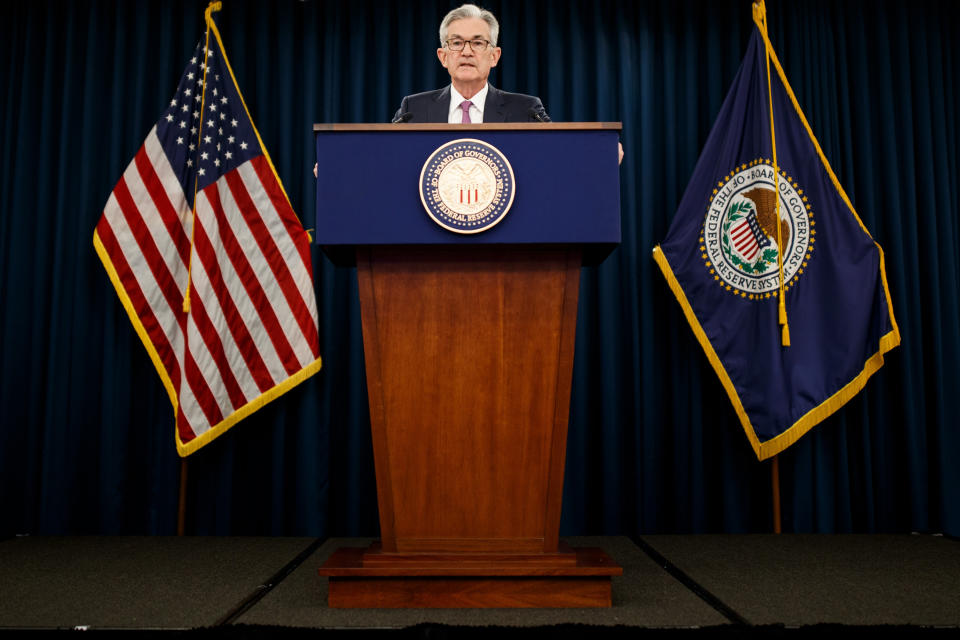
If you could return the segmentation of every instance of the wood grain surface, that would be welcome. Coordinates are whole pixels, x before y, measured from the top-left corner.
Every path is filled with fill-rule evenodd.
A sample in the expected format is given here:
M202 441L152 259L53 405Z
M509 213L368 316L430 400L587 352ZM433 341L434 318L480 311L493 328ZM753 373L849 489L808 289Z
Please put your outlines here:
M560 247L443 247L418 249L403 247L369 248L357 257L383 549L389 552L553 552L557 549L580 264L579 250Z

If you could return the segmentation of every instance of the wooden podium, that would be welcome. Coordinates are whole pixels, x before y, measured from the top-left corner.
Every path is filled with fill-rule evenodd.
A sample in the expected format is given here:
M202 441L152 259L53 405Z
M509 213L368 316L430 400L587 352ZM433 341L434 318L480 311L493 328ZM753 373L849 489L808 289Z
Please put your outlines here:
M357 266L380 520L380 540L367 548L339 548L318 571L329 578L330 607L599 607L611 605L611 577L623 572L600 548L570 548L558 541L580 272L583 261L600 261L619 241L618 122L530 125L315 125L319 158L317 240L332 259ZM418 177L429 154L449 140L479 139L499 149L514 167L517 197L503 220L487 232L465 235L446 230L430 219L418 196Z

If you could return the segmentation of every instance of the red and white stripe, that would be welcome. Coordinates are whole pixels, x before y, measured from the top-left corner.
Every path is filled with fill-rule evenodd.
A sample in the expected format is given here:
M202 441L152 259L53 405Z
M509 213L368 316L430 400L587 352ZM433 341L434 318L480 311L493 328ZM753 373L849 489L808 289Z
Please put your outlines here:
M97 235L176 395L178 436L184 445L228 419L231 415L319 359L318 325L308 239L264 155L257 156L203 189L196 197L196 227L191 245L192 210L156 134L155 126L112 192L97 227ZM182 307L190 277L190 313L185 313Z
M760 248L748 221L743 220L731 230L731 239L737 251L749 261L752 261L757 254Z

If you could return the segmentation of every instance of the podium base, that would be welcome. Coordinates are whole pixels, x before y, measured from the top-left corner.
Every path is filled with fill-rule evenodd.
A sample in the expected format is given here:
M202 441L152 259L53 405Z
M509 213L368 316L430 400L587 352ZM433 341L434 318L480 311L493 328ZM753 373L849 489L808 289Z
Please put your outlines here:
M611 576L622 575L622 571L605 552L597 548L575 548L552 554L400 554L382 553L376 543L369 548L341 548L334 552L317 573L329 577L328 606L335 608L590 608L611 606Z

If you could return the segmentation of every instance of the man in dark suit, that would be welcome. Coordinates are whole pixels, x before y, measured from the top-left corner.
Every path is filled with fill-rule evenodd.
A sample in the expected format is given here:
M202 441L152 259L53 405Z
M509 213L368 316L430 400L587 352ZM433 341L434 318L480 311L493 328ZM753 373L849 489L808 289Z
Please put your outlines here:
M490 71L499 61L501 50L497 45L499 25L493 14L472 4L466 4L449 12L442 21L439 30L440 46L437 50L438 59L451 75L451 85L439 90L425 92L405 97L394 117L394 122L410 122L463 123L549 121L540 99L533 96L502 91L487 83Z
M451 75L451 84L442 89L405 96L393 119L394 123L412 122L417 123L547 122L551 120L538 97L499 90L488 83L489 72L499 61L502 51L497 45L500 25L493 14L472 4L466 4L449 12L441 22L439 33L441 46L437 50L438 59ZM618 143L619 162L623 157L623 147Z

